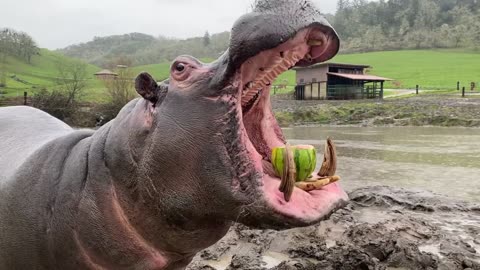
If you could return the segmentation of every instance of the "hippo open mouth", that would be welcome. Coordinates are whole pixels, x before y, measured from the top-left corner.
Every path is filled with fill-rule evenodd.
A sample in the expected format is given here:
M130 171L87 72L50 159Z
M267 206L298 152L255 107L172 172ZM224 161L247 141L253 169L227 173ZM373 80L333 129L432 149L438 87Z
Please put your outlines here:
M238 94L241 100L237 108L241 112L243 120L240 125L242 132L242 140L245 145L249 157L255 168L257 175L261 175L257 189L261 194L262 201L248 207L256 209L247 210L248 214L256 216L260 208L274 212L282 222L278 225L282 227L290 223L296 226L312 224L328 217L331 212L343 205L348 199L344 191L336 184L329 185L321 189L308 192L295 188L290 200L286 200L283 193L279 189L280 179L275 173L271 161L272 148L285 146L286 141L272 111L270 99L270 93L273 82L279 75L295 66L307 66L323 61L330 56L336 53L338 40L332 38L323 28L312 26L299 31L290 39L271 49L264 50L244 62L237 71L235 78L235 84L239 89ZM271 220L268 226L271 227Z

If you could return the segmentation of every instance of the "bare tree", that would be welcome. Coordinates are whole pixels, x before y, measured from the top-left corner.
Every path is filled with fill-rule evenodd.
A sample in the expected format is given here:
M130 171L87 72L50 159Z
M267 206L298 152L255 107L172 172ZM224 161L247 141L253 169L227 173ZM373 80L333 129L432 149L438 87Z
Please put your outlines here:
M121 108L137 96L134 87L134 76L132 71L127 67L120 67L115 70L118 75L115 79L109 80L105 82L108 94L112 104L114 104L116 108Z
M130 68L122 66L118 66L115 70L118 76L114 79L109 80L105 81L105 85L109 99L109 102L106 104L102 104L98 109L99 115L101 119L101 123L96 123L101 125L107 122L116 117L116 116L123 107L137 96L136 92L134 88L134 76L133 72Z
M85 88L87 84L87 65L83 62L75 60L61 60L56 63L58 74L57 82L62 91L66 94L68 98L65 106L75 106L77 101L83 94Z

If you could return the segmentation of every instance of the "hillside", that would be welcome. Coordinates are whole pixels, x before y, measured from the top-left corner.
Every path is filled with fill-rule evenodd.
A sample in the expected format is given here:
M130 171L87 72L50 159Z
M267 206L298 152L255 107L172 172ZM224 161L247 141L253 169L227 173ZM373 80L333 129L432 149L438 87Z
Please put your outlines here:
M1 69L6 71L6 82L7 88L0 88L3 96L12 96L23 95L23 92L26 91L32 94L42 88L50 88L55 87L58 74L56 63L62 60L68 60L69 58L57 53L44 49L40 49L40 55L32 56L31 65L19 59L11 57L7 57L4 67L0 67ZM88 95L92 95L96 88L101 87L101 83L94 79L94 74L101 69L92 65L87 65L87 70L89 77Z
M339 55L332 60L332 62L359 64L367 64L373 67L368 73L394 79L396 84L390 83L385 87L392 88L414 88L417 83L424 89L450 89L455 88L458 80L467 87L472 82L480 82L480 53L455 50L407 50L403 51L375 52L367 53L347 54ZM134 70L137 73L144 71L150 72L154 77L160 80L168 77L170 64L168 61L160 64L135 67ZM295 71L288 71L280 76L277 80L277 84L286 79L291 87L295 84Z
M339 0L336 15L326 14L329 21L338 33L342 40L341 53L354 53L380 51L439 49L480 48L480 1L476 0L396 0L378 1L356 0ZM172 60L180 54L186 54L201 57L217 58L219 54L228 48L230 32L226 32L211 35L207 32L204 36L182 39L158 37L137 33L104 37L97 37L86 43L71 46L58 51L68 56L79 58L98 66L107 67L116 58L128 56L133 66L153 64Z
M161 37L155 37L148 35L139 33L102 37L97 37L93 40L85 43L70 46L63 49L57 51L67 56L81 59L98 66L109 68L112 62L120 57L125 58L135 66L152 64L167 61L171 61L179 55L185 54L194 55L197 57L216 57L228 47L229 39L229 32L222 33L211 35L207 33L205 37L197 37L185 39L180 39Z

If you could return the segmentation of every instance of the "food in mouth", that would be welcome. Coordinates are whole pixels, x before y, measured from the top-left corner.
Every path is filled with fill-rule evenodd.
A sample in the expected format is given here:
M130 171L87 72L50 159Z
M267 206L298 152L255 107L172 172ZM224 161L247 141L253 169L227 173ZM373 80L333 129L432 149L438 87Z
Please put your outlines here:
M272 151L272 164L277 175L281 179L281 183L279 189L284 195L287 202L289 202L293 193L294 188L296 187L308 192L321 189L326 186L340 180L340 177L335 175L337 165L336 150L335 146L332 140L328 138L325 148L325 152L323 162L320 171L316 176L312 175L316 166L316 150L314 146L308 145L302 145L292 146L288 143L282 147L275 147Z

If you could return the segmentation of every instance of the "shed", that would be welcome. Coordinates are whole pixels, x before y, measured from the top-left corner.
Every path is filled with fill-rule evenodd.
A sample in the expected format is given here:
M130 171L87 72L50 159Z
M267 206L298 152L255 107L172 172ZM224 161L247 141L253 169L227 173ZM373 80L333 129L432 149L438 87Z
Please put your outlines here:
M107 69L105 69L103 70L98 72L94 74L97 79L104 80L112 80L118 77L118 74Z
M366 69L371 68L369 65L363 65L336 63L322 63L306 67L295 68L296 72L296 79L295 96L297 100L305 100L326 99L330 100L363 99L383 98L384 84L385 81L390 81L392 79L366 74Z

